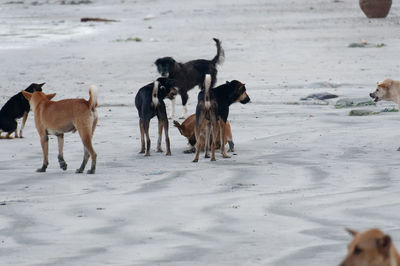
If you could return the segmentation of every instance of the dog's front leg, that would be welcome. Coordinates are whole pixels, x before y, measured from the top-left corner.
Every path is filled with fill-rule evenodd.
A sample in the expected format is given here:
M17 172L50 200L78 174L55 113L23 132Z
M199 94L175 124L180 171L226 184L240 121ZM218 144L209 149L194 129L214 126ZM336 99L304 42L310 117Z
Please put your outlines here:
M29 113L25 112L23 118L21 128L19 133L19 137L22 138L23 138L23 130L25 126L28 116L28 114Z
M19 138L18 131L18 123L16 120L16 127L14 132L15 136L15 138Z
M171 101L171 112L169 117L167 118L172 119L173 119L175 115L175 108L176 102L176 98L173 98Z
M62 168L65 171L67 168L67 164L64 159L63 154L64 138L64 134L59 134L58 136L57 134L58 142L58 152L59 150L58 159L61 170Z
M146 138L146 151L145 156L150 156L150 152L151 142L149 134L149 126L150 122L151 121L148 120L144 121L143 126L145 132Z
M161 149L162 135L163 128L164 124L163 126L163 121L160 120L162 119L158 117L158 135L157 148L157 152L163 152L162 147Z
M141 142L141 149L139 153L145 153L145 144L144 131L143 122L141 118L140 120L140 126Z
M221 118L219 122L220 136L221 149L221 153L224 159L225 158L230 158L230 156L226 153L224 141L225 135L225 123Z
M188 95L186 91L182 89L181 94L183 109L183 113L181 117L179 118L184 119L185 119L187 114L187 104L189 96Z
M166 118L163 122L164 131L165 135L166 147L167 150L166 155L169 156L171 155L170 143L168 127L168 121Z
M41 168L37 169L37 172L45 172L48 165L48 143L49 139L47 133L40 134L41 138L40 138L43 154L43 164Z

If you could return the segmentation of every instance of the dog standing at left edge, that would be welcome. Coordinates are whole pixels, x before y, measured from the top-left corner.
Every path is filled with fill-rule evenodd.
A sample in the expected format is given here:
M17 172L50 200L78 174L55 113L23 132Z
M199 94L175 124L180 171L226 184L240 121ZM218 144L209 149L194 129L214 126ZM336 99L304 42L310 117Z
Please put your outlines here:
M34 114L35 124L39 135L43 153L43 164L41 168L37 169L37 172L45 172L48 165L48 135L56 135L58 139L58 148L59 152L58 157L59 164L61 169L66 170L67 166L63 156L64 137L64 133L69 132L74 132L78 131L84 147L84 155L81 167L75 171L82 174L90 156L92 161L91 169L86 173L91 174L95 174L97 155L92 146L92 138L98 121L97 106L98 90L95 86L91 86L89 90L89 100L81 99L66 99L58 101L50 101L55 97L55 93L46 95L42 92L37 92L31 93L22 91L23 95L29 102Z
M11 135L14 131L16 139L17 137L23 138L23 130L28 117L28 114L30 110L30 106L28 100L26 100L21 91L19 93L10 98L0 110L0 138L2 138L1 133L3 132L7 132L6 138L11 139L12 137ZM24 91L32 93L36 91L42 91L42 86L46 83L39 84L33 83ZM18 136L18 125L16 119L20 118L23 117L21 128Z

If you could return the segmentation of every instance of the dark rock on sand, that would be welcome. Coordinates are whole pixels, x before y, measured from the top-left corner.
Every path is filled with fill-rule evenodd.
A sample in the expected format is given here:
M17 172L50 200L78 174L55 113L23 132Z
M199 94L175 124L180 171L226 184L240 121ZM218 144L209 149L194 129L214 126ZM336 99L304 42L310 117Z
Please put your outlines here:
M311 94L303 98L300 99L303 100L307 100L314 99L323 100L335 98L339 97L337 95L325 92L323 93L317 93Z

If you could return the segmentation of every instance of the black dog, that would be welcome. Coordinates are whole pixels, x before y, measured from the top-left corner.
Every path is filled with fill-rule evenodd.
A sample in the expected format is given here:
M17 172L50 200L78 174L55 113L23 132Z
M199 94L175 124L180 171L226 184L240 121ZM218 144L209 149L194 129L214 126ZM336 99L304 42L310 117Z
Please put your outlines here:
M200 59L191 61L184 63L178 63L171 57L165 57L157 59L155 62L158 72L164 77L168 77L174 79L176 82L176 86L181 97L184 108L183 118L185 118L187 111L186 105L188 100L188 91L196 86L202 86L206 74L211 74L211 88L215 85L217 74L217 64L221 64L224 58L224 52L221 46L221 43L217 38L212 39L216 42L217 52L216 56L211 60ZM175 112L175 98L172 102L172 106L171 117L173 117Z
M167 151L166 155L171 155L169 135L168 134L168 121L165 104L163 99L167 97L171 99L178 93L174 88L175 85L174 80L168 78L162 77L153 82L141 88L136 95L135 100L135 104L139 114L140 122L141 144L141 149L140 153L145 153L145 143L144 134L146 134L147 145L145 157L150 155L150 147L151 143L149 135L149 126L151 118L157 115L158 121L158 130L159 136L157 146L157 152L162 152L161 144L162 131L164 127Z
M212 89L215 98L217 103L217 116L220 126L220 143L224 143L223 141L225 137L226 122L228 118L229 112L229 106L234 103L237 102L244 104L248 103L251 100L247 94L245 84L241 83L242 82L235 80L231 80L233 81L228 81L224 84ZM224 158L231 158L227 154L225 150L225 145L221 145L221 152Z
M30 108L29 102L28 102L20 91L19 93L10 98L2 108L0 111L0 138L2 138L1 135L2 132L7 132L6 138L12 138L11 135L14 131L16 139L17 137L23 138L23 132ZM42 87L45 83L40 84L32 83L25 91L32 93L36 91L42 91ZM16 119L20 118L23 117L22 125L18 137L17 124Z

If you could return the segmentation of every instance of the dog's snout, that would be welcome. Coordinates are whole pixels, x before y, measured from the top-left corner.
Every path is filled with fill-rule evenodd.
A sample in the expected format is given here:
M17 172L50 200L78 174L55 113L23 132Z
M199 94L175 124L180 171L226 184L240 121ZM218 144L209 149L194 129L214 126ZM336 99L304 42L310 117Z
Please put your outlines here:
M369 95L371 98L375 98L375 94L374 93L370 93Z

